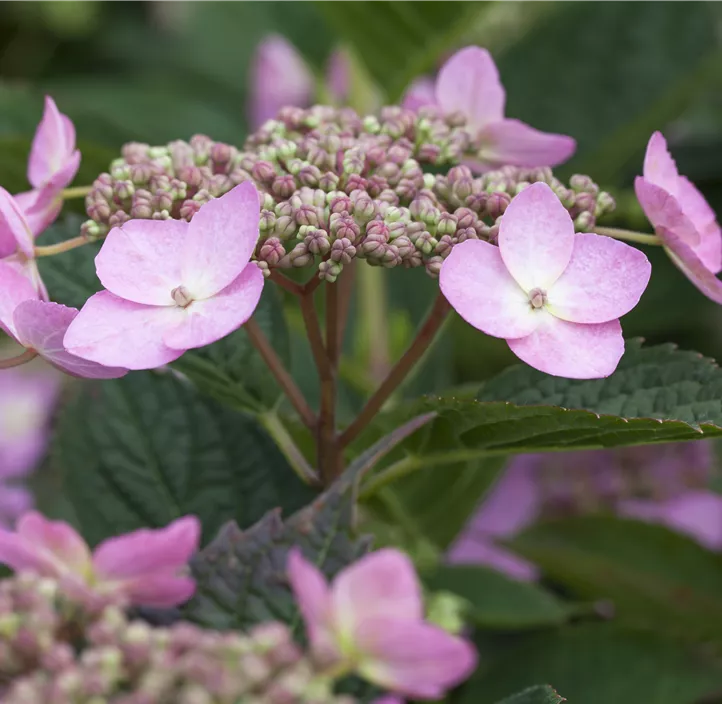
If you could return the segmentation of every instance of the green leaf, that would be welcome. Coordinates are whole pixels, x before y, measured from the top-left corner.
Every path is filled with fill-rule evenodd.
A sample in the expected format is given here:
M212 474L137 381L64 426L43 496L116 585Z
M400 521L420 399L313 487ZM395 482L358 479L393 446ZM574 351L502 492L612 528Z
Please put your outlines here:
M220 629L237 629L271 619L280 619L295 626L298 622L297 609L285 579L285 573L288 550L297 545L329 578L369 549L369 540L356 538L354 527L355 490L359 477L381 456L428 421L430 417L420 417L397 429L358 458L330 488L312 503L283 522L279 510L267 514L255 525L243 532L233 521L224 526L217 537L193 560L191 567L198 586L195 596L184 609L185 617L204 626Z
M94 259L100 249L100 243L90 243L80 247L54 256L38 258L38 264L40 273L48 289L51 300L72 307L81 308L90 296L99 291L102 287L96 275ZM38 244L44 246L58 243L79 235L81 224L86 218L74 213L69 213L54 224L39 237Z
M523 691L506 698L497 704L560 704L566 700L548 685L541 685L528 688Z
M291 511L305 504L315 494L298 478L258 422L200 397L189 384L168 373L135 372L123 379L80 386L78 396L63 410L54 443L53 457L62 473L64 488L85 537L93 544L109 536L147 526L159 527L182 515L192 513L201 519L206 537L214 534L223 523L231 519L243 526L250 525L275 506Z
M480 12L480 8L486 9L486 3L434 2L401 3L395 2L367 2L332 3L320 2L317 6L339 36L352 46L372 76L386 92L389 101L395 102L413 79L434 68L440 57L457 43L473 18Z
M476 400L447 398L426 398L379 416L375 432L421 413L435 411L437 418L403 447L408 455L383 471L384 478L374 477L375 485L401 477L422 467L447 465L476 459L492 454L615 447L718 437L722 435L722 371L714 362L693 352L681 351L670 345L642 348L639 341L630 341L617 371L606 379L582 381L549 376L525 366L515 366L483 385Z
M539 129L571 135L578 140L577 154L565 171L591 173L597 181L609 182L616 178L623 167L632 164L639 173L643 151L650 134L675 119L709 86L720 66L719 43L714 33L716 18L714 5L705 3L668 3L657 6L646 3L557 3L556 9L510 46L500 48L496 54L502 79L508 95L507 115L525 120Z
M606 516L585 516L538 524L510 540L511 549L538 564L547 576L563 585L578 597L593 600L611 600L617 620L636 626L673 632L694 639L712 639L722 644L722 556L708 551L689 538L657 525Z
M722 683L722 670L717 662L700 653L683 649L677 641L650 634L621 629L612 624L586 624L565 627L555 632L546 631L518 638L504 649L491 646L488 660L464 687L456 700L459 704L492 704L519 687L532 686L540 682L552 682L568 699L570 703L589 704L695 704L702 697L719 688Z
M474 624L482 628L502 630L517 630L558 625L566 621L573 610L549 592L534 584L513 580L492 569L475 565L442 566L424 580L428 588L435 591L448 591L467 600L471 608L469 615Z
M273 408L281 393L275 380L251 343L245 330L241 328L219 341L206 347L188 352L173 364L176 369L190 378L200 390L229 405L239 409L257 413ZM287 368L290 366L290 349L289 336L283 312L281 299L275 286L266 285L261 300L254 313L254 318Z

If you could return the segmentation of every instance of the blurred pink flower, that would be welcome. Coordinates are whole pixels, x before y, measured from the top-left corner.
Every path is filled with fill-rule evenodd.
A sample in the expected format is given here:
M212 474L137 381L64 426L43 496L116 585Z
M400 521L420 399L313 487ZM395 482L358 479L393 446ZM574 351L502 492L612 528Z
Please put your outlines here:
M75 127L68 117L60 112L52 98L46 95L44 113L33 140L28 166L28 180L33 187L31 191L18 194L16 198L30 226L32 233L36 236L49 226L56 218L62 207L62 192L74 179L80 164L81 154L76 148Z
M311 105L315 98L316 88L313 74L296 48L286 39L279 35L270 35L262 40L256 48L250 71L250 92L248 105L249 121L252 129L257 129L267 120L275 118L281 108L288 106L305 108ZM350 67L347 55L341 51L334 51L329 58L326 70L326 87L334 103L343 104L347 100L350 83Z
M313 651L323 661L330 660L354 670L366 680L399 694L421 699L441 698L445 691L462 681L473 671L476 663L476 654L471 644L424 621L421 591L414 568L407 556L394 549L384 549L370 554L341 571L330 586L321 572L303 557L299 549L293 549L289 555L288 575L302 615Z
M60 376L47 366L34 363L26 366L9 369L0 373L0 527L12 525L17 517L32 506L32 496L27 490L15 482L33 471L46 451L49 438L49 421L60 390Z
M714 212L693 183L679 174L675 163L668 151L665 139L660 132L655 132L649 140L644 163L644 176L635 178L635 187L637 198L672 260L702 293L722 305L722 282L716 276L722 269L722 234Z
M549 374L571 378L589 378L606 377L614 371L625 349L619 318L637 304L650 279L651 267L644 253L616 240L594 234L575 234L572 218L549 186L540 182L528 187L513 199L502 217L497 246L481 240L468 240L455 246L443 263L440 274L440 289L454 308L467 322L491 336L505 338L512 351L527 364Z
M76 309L39 299L37 292L27 278L5 261L0 261L0 328L26 349L35 351L38 355L57 368L73 376L104 379L121 377L127 373L126 368L107 367L79 357L66 350L63 344L63 339L70 324L79 313ZM7 373L0 370L0 375Z
M704 489L709 480L714 452L706 441L614 449L515 456L448 551L447 560L455 564L485 564L517 580L535 580L538 576L538 568L495 543L497 539L510 538L541 518L557 518L569 515L609 511L663 525L689 536L710 549L722 549L722 496Z
M464 162L480 172L508 165L535 167L559 165L571 157L576 147L575 140L568 136L541 132L518 120L504 117L506 95L493 59L487 50L473 46L457 51L440 69L432 92L427 79L418 79L412 84L403 100L404 107L416 110L425 105L436 105L446 114L461 114L466 120L466 124L476 136L477 158Z
M259 195L251 182L245 182L201 207L190 223L180 220L131 220L109 233L96 260L97 275L107 290L92 296L69 326L64 339L65 347L75 355L101 364L143 369L158 367L177 359L188 349L208 345L236 330L248 320L257 306L264 284L263 274L251 260L259 234Z
M188 600L195 591L195 582L184 574L189 559L198 548L200 533L200 522L192 515L175 520L165 528L152 530L144 529L102 541L92 553L82 537L66 522L48 520L36 512L30 512L23 515L17 523L16 532L0 529L0 561L17 572L32 572L63 581L67 586L101 595L120 595L131 604L159 608L175 606Z

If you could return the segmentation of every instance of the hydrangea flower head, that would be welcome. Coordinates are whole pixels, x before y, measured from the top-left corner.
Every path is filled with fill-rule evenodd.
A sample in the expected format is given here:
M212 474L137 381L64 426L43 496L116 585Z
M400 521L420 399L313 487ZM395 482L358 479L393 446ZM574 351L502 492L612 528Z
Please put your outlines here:
M76 148L76 138L74 125L68 117L60 112L52 98L47 95L43 117L37 128L32 144L27 173L32 190L16 196L34 235L38 234L54 221L62 207L62 190L71 183L77 172L80 164L81 154Z
M476 653L469 643L424 621L421 591L413 565L404 554L394 549L384 549L366 556L342 571L329 586L321 572L303 557L297 548L289 554L288 570L289 578L300 608L314 652L323 659L335 659L353 669L366 679L395 693L422 699L440 699L446 690L457 684L470 674L476 663Z
M250 318L260 299L264 278L259 268L250 261L259 235L259 202L257 190L249 181L201 207L190 222L175 220L131 220L109 233L95 261L98 277L107 290L97 293L88 300L67 331L64 344L73 354L100 364L138 369L154 368L175 360L188 349L208 345L237 329Z
M702 293L722 305L722 283L716 276L722 269L722 233L714 212L694 184L685 177L679 175L676 165L669 152L663 134L655 131L648 144L644 164L643 176L635 179L635 190L640 204L673 261Z
M618 318L636 306L650 278L651 267L644 253L616 240L593 234L575 233L571 217L549 186L540 182L529 186L512 200L501 220L497 247L483 240L469 240L455 246L441 268L440 287L447 300L467 322L491 336L505 338L513 352L529 365L549 374L573 378L604 378L614 371L624 351L624 343Z
M160 608L175 606L188 600L195 591L195 582L184 574L189 558L197 550L200 536L200 522L193 516L185 516L160 529L144 529L102 541L92 553L82 537L66 522L48 520L36 512L28 512L19 519L15 532L0 529L0 562L19 572L31 572L61 580L70 585L102 595L123 595L130 604Z
M39 299L37 292L29 280L18 270L6 262L0 262L0 328L28 350L33 350L52 365L73 376L105 379L121 377L127 373L126 368L107 367L97 363L83 359L67 351L62 342L68 327L78 314L77 309Z
M442 67L436 80L433 97L430 93L428 82L421 80L415 82L404 99L404 106L416 109L425 104L435 104L446 114L458 114L464 117L468 128L476 134L478 153L476 160L467 162L472 168L483 171L509 165L533 167L558 165L570 158L576 147L575 140L567 136L541 132L518 120L504 117L506 96L497 68L489 52L479 47L471 46L458 51Z

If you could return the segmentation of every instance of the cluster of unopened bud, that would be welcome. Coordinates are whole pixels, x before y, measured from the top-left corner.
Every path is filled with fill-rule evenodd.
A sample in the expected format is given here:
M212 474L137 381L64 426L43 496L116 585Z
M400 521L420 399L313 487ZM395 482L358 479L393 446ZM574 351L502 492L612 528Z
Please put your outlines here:
M96 609L69 597L58 582L29 575L20 575L0 581L0 701L9 704L355 704L356 698L332 693L333 683L293 640L288 626L274 622L258 625L246 633L210 631L182 621L167 628L154 627L142 620L129 620L120 605L108 604Z
M261 194L260 237L254 258L266 276L275 268L317 267L319 277L332 283L349 263L359 257L378 267L425 267L430 276L437 276L443 261L454 245L472 237L496 242L500 219L512 197L534 181L548 182L573 217L578 231L591 231L598 216L614 208L614 201L586 176L574 176L566 187L547 170L506 167L475 178L468 166L459 165L477 149L462 120L427 107L417 113L400 107L384 107L378 116L360 117L351 109L317 106L309 109L285 108L248 138L242 150L198 134L188 142L177 141L160 148L138 143L124 146L122 157L112 163L110 173L99 175L85 201L90 220L83 224L83 235L97 239L130 218L176 218L190 220L204 202L224 194L240 182L252 180Z

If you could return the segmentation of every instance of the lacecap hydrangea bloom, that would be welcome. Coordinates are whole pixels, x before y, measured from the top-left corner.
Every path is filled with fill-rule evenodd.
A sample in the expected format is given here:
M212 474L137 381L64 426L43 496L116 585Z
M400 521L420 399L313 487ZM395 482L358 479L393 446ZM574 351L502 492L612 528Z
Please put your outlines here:
M606 377L615 370L624 350L624 343L618 318L636 306L652 275L650 263L642 252L614 239L590 233L575 233L573 221L552 190L543 182L528 187L513 199L502 217L497 246L480 240L468 241L457 245L441 266L440 290L460 315L472 325L490 335L506 339L512 351L531 366L549 374L574 378Z
M679 175L676 165L669 152L663 135L656 131L649 140L644 163L643 177L636 177L635 186L637 198L672 260L702 293L717 303L722 304L722 282L716 276L722 269L722 233L714 212L696 186L684 176Z
M29 572L59 580L70 589L83 593L91 592L100 596L122 597L130 604L153 607L171 607L187 601L195 591L195 582L185 574L188 561L198 547L201 527L197 517L188 516L178 519L164 528L155 530L143 529L102 541L92 553L82 537L67 522L47 520L37 512L28 512L19 519L15 532L0 529L0 562L19 572Z
M182 220L130 220L109 233L96 260L96 272L106 290L92 296L69 326L64 339L65 347L74 355L108 366L121 365L130 369L154 368L175 360L187 350L208 345L235 330L248 320L257 306L264 285L264 277L257 265L251 261L259 234L259 202L257 189L246 181L200 208L190 223Z
M436 699L468 676L476 666L476 652L471 644L424 620L421 590L415 571L408 557L394 549L383 549L368 555L341 571L330 586L320 571L303 557L299 549L293 549L289 555L288 575L305 623L312 649L317 657L341 669L356 672L365 679L398 694L420 699Z
M569 159L575 151L576 143L571 137L542 132L518 120L504 117L506 95L493 59L487 50L471 45L455 53L443 66L434 84L427 79L421 79L413 84L404 99L404 106L417 109L425 105L437 105L445 115L457 115L465 119L466 126L474 136L477 153L473 159L466 158L464 163L481 172L507 165L532 167L557 165Z

